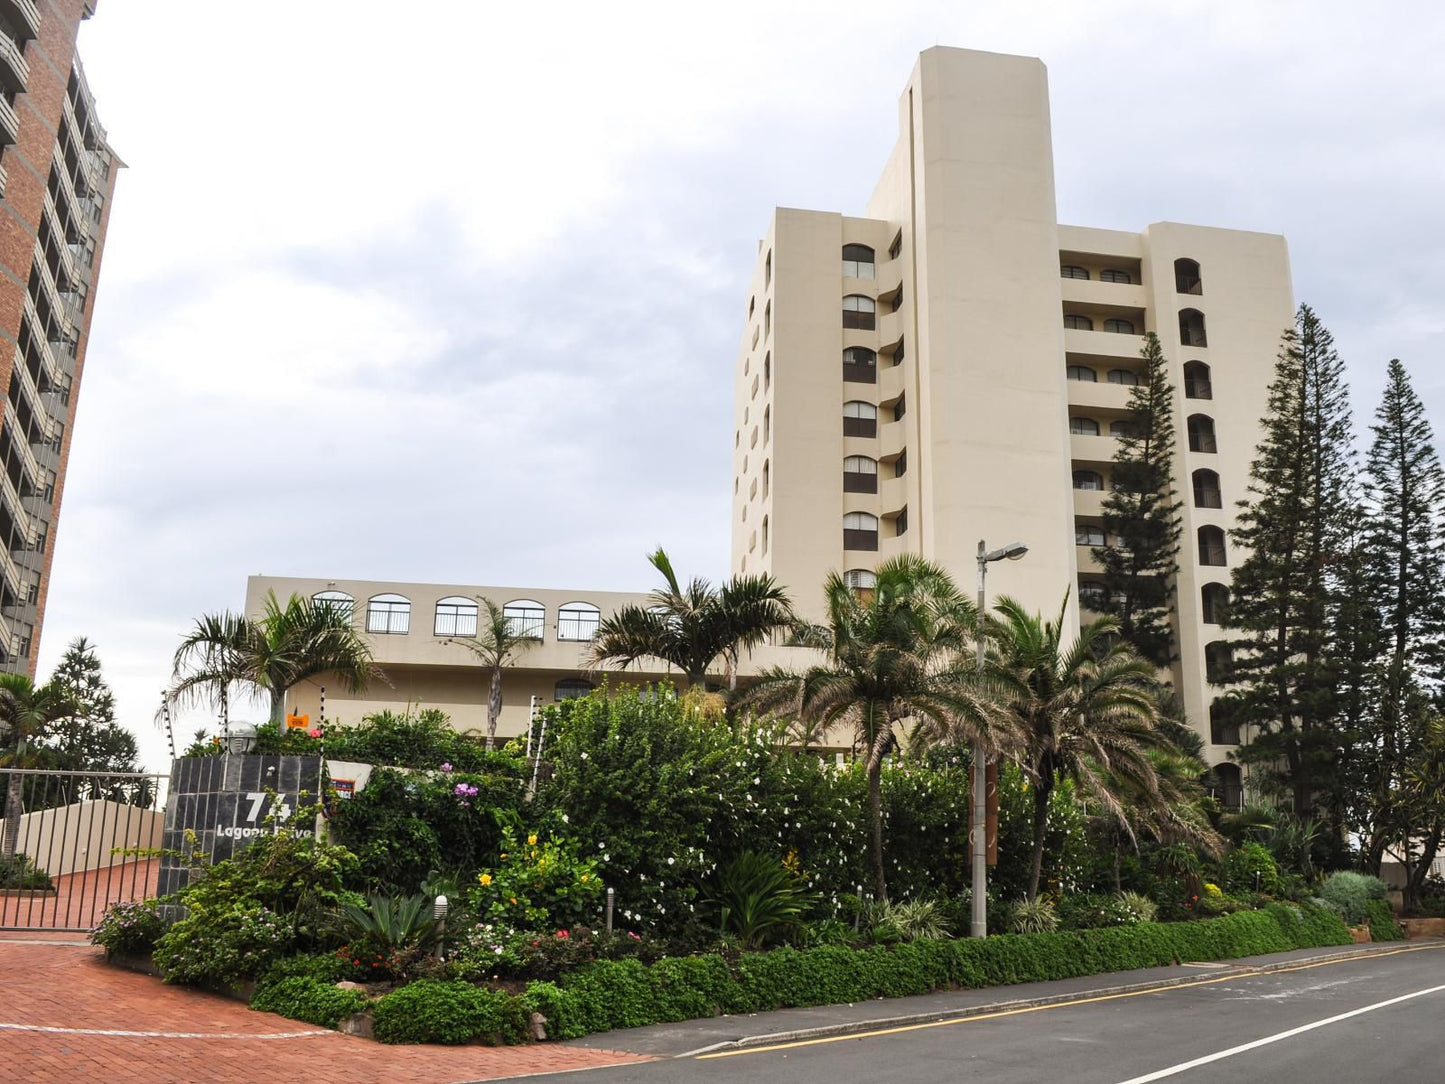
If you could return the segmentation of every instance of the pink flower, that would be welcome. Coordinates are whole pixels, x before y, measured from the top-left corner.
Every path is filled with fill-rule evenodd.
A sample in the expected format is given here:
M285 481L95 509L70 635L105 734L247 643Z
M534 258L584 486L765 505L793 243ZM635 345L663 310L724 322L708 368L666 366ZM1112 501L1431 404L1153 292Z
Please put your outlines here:
M439 770L444 773L449 773L453 771L453 765L449 762L444 762L439 766Z
M555 936L560 939L569 939L569 932L563 928L562 930L558 930Z
M322 731L319 729L312 729L307 732L311 738L322 738Z

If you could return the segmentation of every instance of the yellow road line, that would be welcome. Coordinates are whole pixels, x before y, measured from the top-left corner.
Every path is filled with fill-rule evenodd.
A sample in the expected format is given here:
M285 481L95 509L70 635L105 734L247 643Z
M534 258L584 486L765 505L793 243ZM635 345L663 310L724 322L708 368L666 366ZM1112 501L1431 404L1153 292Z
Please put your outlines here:
M1216 977L1144 990L1128 991L988 1013L951 1017L946 1019L760 1046L749 1047L700 1055L696 1060L707 1060L783 1050L904 1033L914 1031L1002 1018L1051 1010L1169 992L1264 975L1283 974L1325 966L1382 958L1399 954L1445 948L1445 944L1431 944L1358 956L1330 959L1281 968L1235 971Z

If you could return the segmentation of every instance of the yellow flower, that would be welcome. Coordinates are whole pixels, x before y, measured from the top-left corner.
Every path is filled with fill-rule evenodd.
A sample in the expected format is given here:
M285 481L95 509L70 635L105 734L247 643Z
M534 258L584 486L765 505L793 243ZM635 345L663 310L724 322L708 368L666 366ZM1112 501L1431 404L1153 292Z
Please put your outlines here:
M500 855L501 860L505 860L507 859L507 855L505 852Z
M528 837L528 846L534 846L537 844L538 838L536 834L530 834Z
M580 880L582 883L586 883L590 880L589 875L585 873L581 875Z
M509 898L512 905L516 905L518 901L516 897L514 896Z
M492 882L492 878L490 874L486 873L482 873L479 877L479 881L481 885L486 886L490 885Z

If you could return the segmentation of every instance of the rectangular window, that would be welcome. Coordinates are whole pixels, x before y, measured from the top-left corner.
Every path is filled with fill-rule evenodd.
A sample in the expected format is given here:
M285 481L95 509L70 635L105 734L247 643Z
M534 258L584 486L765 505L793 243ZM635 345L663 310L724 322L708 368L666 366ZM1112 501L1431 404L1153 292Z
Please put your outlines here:
M903 535L907 532L908 526L907 508L906 507L899 512L895 518L895 535L899 536Z
M895 422L900 420L905 416L906 408L905 397L901 395L893 407L893 419Z
M896 235L888 250L889 259L898 259L901 254L903 239L901 228Z
M405 602L372 601L368 606L367 623L366 632L381 634L405 634L409 632L410 604Z
M894 463L894 478L905 476L907 470L907 456L906 449L899 454Z

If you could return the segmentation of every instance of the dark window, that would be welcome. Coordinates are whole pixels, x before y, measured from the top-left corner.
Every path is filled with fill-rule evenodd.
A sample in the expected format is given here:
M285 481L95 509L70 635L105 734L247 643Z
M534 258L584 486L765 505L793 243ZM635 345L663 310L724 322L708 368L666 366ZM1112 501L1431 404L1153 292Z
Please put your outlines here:
M1111 421L1109 428L1110 435L1116 437L1125 437L1134 435L1134 423L1128 419L1118 419Z
M1205 660L1206 680L1212 684L1229 684L1233 653L1233 646L1229 641L1212 641L1205 645Z
M1118 283L1128 284L1132 283L1132 277L1130 272L1126 270L1114 268L1106 268L1101 271L1099 277L1101 282Z
M1083 524L1076 524L1075 532L1076 536L1076 545L1083 546L1106 546L1106 536L1102 526Z
M901 254L903 239L902 231L900 230L894 239L889 249L889 259L898 259Z
M894 470L893 475L895 478L904 476L907 471L907 454L905 449L899 453L898 457L894 461Z
M891 296L889 300L889 311L895 313L899 311L901 307L903 299L903 291L901 285Z
M1198 528L1197 536L1200 564L1206 566L1223 566L1227 564L1226 556L1225 535L1221 528L1211 525Z
M1244 809L1245 800L1241 769L1236 764L1220 763L1211 768L1209 787L1210 792L1225 809L1236 811ZM1236 724L1232 729L1233 741L1217 741L1216 744L1238 744L1239 729ZM1211 716L1211 737L1213 738L1213 722Z
M1185 346L1200 347L1207 347L1204 315L1196 309L1185 309L1179 311L1180 340Z
M1098 422L1091 418L1081 417L1071 417L1069 421L1069 432L1074 435L1099 435L1100 429Z
M1129 320L1121 318L1111 318L1105 320L1103 324L1103 331L1108 332L1131 335L1135 333L1135 326L1133 322Z
M479 608L476 601L460 596L455 596L440 599L436 605L434 619L434 636L448 636L474 637L477 633Z
M586 696L592 692L595 688L591 682L577 678L558 681L554 688L554 699L559 702Z
M772 266L772 255L770 249L766 256L765 265L765 287L771 284Z
M895 531L895 535L900 536L906 533L908 528L907 507L900 510L894 518Z
M1210 582L1203 585L1201 591L1202 619L1204 623L1217 625L1223 623L1229 600L1229 589L1221 583Z
M842 247L842 273L844 277L871 279L875 277L875 259L874 250L870 247L857 244L847 244Z
M855 512L846 514L843 519L843 542L845 550L859 550L876 551L878 547L878 518L868 513Z
M1232 713L1227 705L1217 700L1210 704L1209 710L1211 743L1221 745L1236 745L1240 743L1240 728L1238 722L1231 718Z
M1063 265L1061 268L1061 276L1065 279L1086 280L1090 279L1090 273L1086 268L1075 265Z
M878 466L876 460L865 456L851 456L844 459L843 487L845 492L877 493L878 489Z
M1182 258L1175 260L1174 264L1177 293L1202 295L1202 281L1200 271L1200 265L1192 259Z
M1107 589L1103 583L1096 581L1084 581L1079 584L1078 595L1079 601L1082 607L1096 613L1105 612L1108 596Z
M1065 328L1077 330L1093 330L1093 320L1088 316L1077 314L1065 314L1063 318Z
M1217 453L1217 446L1213 421L1209 416L1198 414L1188 416L1187 423L1188 440L1190 450L1194 452L1207 453Z
M896 366L903 363L905 356L905 346L904 339L900 338L892 350L891 357L892 364Z
M900 420L905 416L906 410L906 405L905 396L901 395L893 406L893 419L895 422Z
M1195 360L1186 363L1183 368L1185 380L1184 384L1186 397L1194 399L1212 399L1212 385L1210 375L1210 368L1206 363Z
M876 326L876 302L871 298L861 295L847 295L842 302L842 326L846 329L874 330Z
M765 500L769 496L770 490L770 461L766 460L763 465L761 474L762 478L762 496Z
M863 347L850 347L843 350L843 380L853 382L876 383L876 353L870 349Z
M769 517L765 515L762 521L761 528L761 550L762 554L766 555L769 548Z
M1107 377L1109 383L1126 386L1138 386L1138 378L1137 374L1130 370L1122 369L1113 369L1108 372Z
M1074 489L1078 490L1101 491L1105 489L1103 477L1099 472L1090 470L1075 470L1072 475Z
M1201 468L1193 472L1192 477L1195 508L1222 508L1222 496L1218 474L1212 470Z
M869 438L877 436L877 407L873 404L861 401L849 401L843 405L843 435Z
M764 389L770 388L771 378L771 355L769 353L765 355L764 366Z
M1087 366L1075 365L1069 365L1066 370L1067 378L1071 380L1087 382L1097 382L1097 374L1095 370Z

